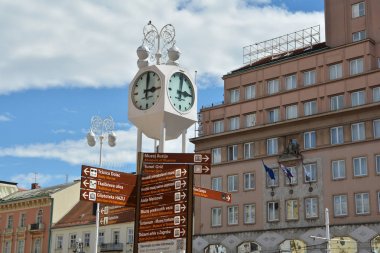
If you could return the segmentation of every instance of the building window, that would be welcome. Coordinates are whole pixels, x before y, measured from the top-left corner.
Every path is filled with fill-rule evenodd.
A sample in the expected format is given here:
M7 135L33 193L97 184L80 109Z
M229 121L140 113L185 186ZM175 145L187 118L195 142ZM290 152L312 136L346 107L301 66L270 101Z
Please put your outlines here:
M291 105L286 107L286 119L293 119L298 117L298 110L297 105Z
M363 90L359 91L353 92L351 94L351 102L352 106L357 106L365 104L365 94Z
M83 244L84 242L84 247L90 247L90 233L86 232L88 233L84 233L84 241Z
M345 170L345 161L343 160L334 160L336 161L332 161L332 175L334 180L344 179L346 177Z
M373 98L373 102L379 102L380 100L380 87L376 87L372 89Z
M249 190L253 190L255 187L255 180L254 173L250 172L251 173L245 173L243 174L244 180L244 189L245 191Z
M254 85L247 85L249 86L245 86L245 100L249 100L255 98L256 96L256 86Z
M305 132L304 135L304 149L311 149L316 147L316 135L315 131L311 131L309 132Z
M74 248L76 247L76 234L70 234L69 237L69 247L73 249Z
M363 63L363 58L357 58L359 59L350 60L350 75L354 75L358 74L363 73L364 68Z
M330 80L334 80L337 79L342 78L343 75L342 70L342 64L340 63L332 65L329 66L329 78Z
M22 228L26 227L26 215L25 213L21 213L20 218L20 220L19 227Z
M316 182L317 180L317 165L316 163L312 163L310 164L306 164L302 167L304 167L304 178L306 183Z
M309 116L317 113L317 104L316 100L312 100L314 101L309 101L304 103L304 114L305 116Z
M347 195L337 195L339 196L334 196L334 216L345 216L348 214L347 209Z
M231 117L230 120L230 130L236 130L240 128L240 120L239 116L235 117Z
M42 239L38 238L34 240L33 249L33 253L42 253L41 248L41 240Z
M295 74L291 75L285 77L286 89L288 90L295 89L297 87L297 83L296 76Z
M330 129L331 144L343 144L344 140L343 129L343 127L341 126L337 127L334 127Z
M244 207L244 224L254 224L255 222L255 204L245 204Z
M378 210L380 213L380 190L377 194L378 204Z
M213 177L211 180L211 186L212 190L218 191L222 191L222 177Z
M278 154L278 138L269 138L271 139L267 139L267 155L273 155Z
M36 219L36 223L41 224L43 219L43 210L41 209L39 209L37 215Z
M251 127L256 125L256 114L254 113L249 114L245 115L245 126L247 127Z
M352 141L358 141L365 140L365 127L364 122L359 122L361 123L356 123L351 125L351 133Z
M222 225L221 220L222 222L221 215L221 208L217 207L219 208L212 208L211 211L211 226L213 227L220 226Z
M17 253L24 253L25 247L25 240L18 240L17 245Z
M230 206L227 208L228 216L228 225L237 225L238 223L238 206Z
M286 200L286 219L289 220L297 220L299 219L298 204L298 200Z
M227 157L228 155L228 161L233 161L237 160L238 154L238 146L236 145L232 145L227 147L228 152Z
M100 245L104 243L104 240L105 236L104 231L102 231L98 233L98 245Z
M238 190L238 175L229 175L227 178L228 188L228 192L237 192Z
M354 32L352 35L352 41L355 42L362 40L364 40L366 37L366 33L363 29L363 31Z
M274 80L269 80L267 83L267 93L269 94L273 94L279 92L279 80L277 79L272 79Z
M376 158L376 163L375 161L376 165L376 173L379 174L380 174L380 155L376 155L375 160Z
M223 132L224 130L224 121L222 120L217 120L219 121L214 121L213 124L213 130L214 134Z
M56 249L62 249L63 247L63 237L62 235L58 235L56 238Z
M221 148L213 148L212 151L212 163L214 164L221 163Z
M279 220L279 203L274 201L272 202L268 202L267 205L267 212L268 222L280 221Z
M356 4L353 4L352 7L352 18L356 18L362 16L366 15L365 14L365 4L364 2L360 2Z
M365 214L369 214L369 193L359 193L355 194L355 200L356 214L361 215Z
M380 138L380 119L376 119L378 120L374 120L373 123L374 138Z
M250 159L254 157L254 142L250 142L248 143L244 143L244 159Z
M230 103L235 103L239 102L240 98L240 93L239 89L234 89L230 90Z
M316 83L316 71L314 70L309 70L311 71L307 71L303 72L304 82L304 86L308 86Z
M134 242L134 228L127 228L127 243L129 244L133 244Z
M8 240L4 242L4 253L11 253L11 241Z
M279 108L273 108L268 111L268 122L270 123L274 123L279 121Z
M120 243L120 231L116 230L112 232L113 236L112 240L114 244L116 244Z
M13 224L14 220L13 219L13 215L9 215L7 221L7 227L8 229L12 229L13 228Z
M331 111L334 111L339 110L344 108L344 96L342 95L335 95L337 96L332 96L330 99L330 107Z
M272 168L274 175L275 179L271 179L269 175L266 172L266 183L267 187L278 187L279 185L279 175L278 171L279 172L277 168Z
M292 177L291 176L290 183L288 178L285 178L285 184L288 185L296 185L298 181L297 180L297 171L295 167L287 167L287 169L292 173L290 174L294 177Z
M316 218L318 217L318 199L314 197L310 198L306 198L305 201L305 216L307 219Z
M354 158L353 158L354 176L366 176L367 174L367 158L365 157L356 157Z

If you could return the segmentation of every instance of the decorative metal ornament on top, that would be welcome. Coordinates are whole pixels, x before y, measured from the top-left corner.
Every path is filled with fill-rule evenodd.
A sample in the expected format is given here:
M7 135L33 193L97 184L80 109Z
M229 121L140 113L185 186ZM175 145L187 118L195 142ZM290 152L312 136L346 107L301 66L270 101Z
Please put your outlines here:
M103 133L107 133L113 131L114 129L114 122L112 117L110 116L107 118L103 119L99 116L93 116L91 119L91 131L98 136L103 135Z

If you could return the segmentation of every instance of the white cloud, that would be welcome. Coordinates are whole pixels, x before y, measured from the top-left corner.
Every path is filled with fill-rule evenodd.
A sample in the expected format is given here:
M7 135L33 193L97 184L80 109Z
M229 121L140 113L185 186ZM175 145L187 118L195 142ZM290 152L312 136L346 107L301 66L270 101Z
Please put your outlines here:
M13 116L11 114L7 113L3 114L0 114L0 122L7 122L12 121Z
M58 182L62 183L62 184L66 182L66 175L60 174L52 174L32 173L27 173L23 174L19 174L11 177L11 181L13 182L17 182L18 183L17 187L25 189L30 189L31 185L31 184L36 182L41 186L43 187L49 185L53 182ZM68 177L69 182L73 180L73 178Z
M64 129L56 129L51 131L55 134L75 134L75 131Z
M136 60L136 48L142 43L142 28L150 19L159 28L170 22L176 29L176 44L182 51L180 62L192 72L198 70L199 77L212 75L218 77L242 65L242 46L262 41L317 24L323 25L323 13L292 13L284 9L267 5L270 0L249 0L249 6L242 4L242 0L208 0L180 1L176 0L128 1L117 0L109 1L65 1L33 0L29 1L13 0L0 3L0 66L0 95L28 89L75 86L76 87L113 87L127 84L137 71ZM199 86L203 84L200 78Z

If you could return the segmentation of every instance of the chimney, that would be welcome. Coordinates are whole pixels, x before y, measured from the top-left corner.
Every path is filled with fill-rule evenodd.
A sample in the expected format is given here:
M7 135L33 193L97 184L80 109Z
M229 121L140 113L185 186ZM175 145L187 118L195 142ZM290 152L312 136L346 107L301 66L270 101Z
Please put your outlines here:
M40 187L38 183L32 183L31 186L32 191L34 189L39 189Z

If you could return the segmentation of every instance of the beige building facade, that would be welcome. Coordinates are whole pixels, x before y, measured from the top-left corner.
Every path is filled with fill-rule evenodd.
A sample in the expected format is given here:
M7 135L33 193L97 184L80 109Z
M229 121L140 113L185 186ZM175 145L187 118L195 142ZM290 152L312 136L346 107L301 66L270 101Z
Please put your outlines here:
M203 108L199 113L199 135L192 140L197 152L211 152L213 160L212 175L195 176L195 184L207 188L232 193L232 203L226 204L205 199L195 198L195 214L193 252L294 252L325 252L328 241L332 252L379 252L380 226L380 17L380 2L376 0L326 0L325 6L326 43L319 43L259 59L224 75L224 104ZM330 241L326 234L326 210L330 221ZM263 164L273 171L274 179L270 178ZM293 177L287 177L281 167L287 168Z

